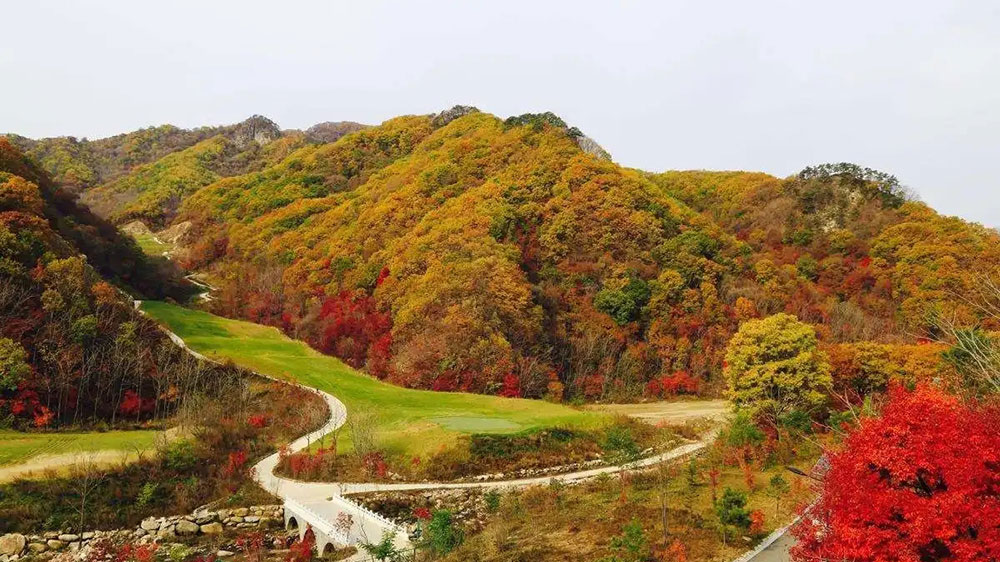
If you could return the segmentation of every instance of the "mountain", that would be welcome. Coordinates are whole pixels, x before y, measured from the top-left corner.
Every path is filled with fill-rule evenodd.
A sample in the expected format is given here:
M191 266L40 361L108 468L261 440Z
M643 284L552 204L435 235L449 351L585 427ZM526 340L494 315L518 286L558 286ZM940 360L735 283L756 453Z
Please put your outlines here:
M153 161L170 153L193 145L217 134L215 128L201 128L193 130L180 129L171 125L163 125L92 141L85 138L59 137L34 140L17 135L7 134L8 140L31 158L62 187L75 193L121 176L135 166Z
M277 139L216 135L170 153L85 193L82 198L119 223L138 218L158 227L169 226L182 247L173 253L181 266L206 275L218 290L209 305L218 313L273 325L381 378L406 386L554 398L626 399L680 392L718 392L725 346L741 321L788 311L816 326L824 346L862 342L908 346L935 336L935 314L947 313L972 324L981 314L960 297L980 275L1000 267L1000 237L994 230L939 214L917 200L891 175L847 164L814 166L786 179L755 172L678 171L650 173L618 167L598 144L550 112L499 119L470 106L457 106L436 115L400 116L373 127L327 122L302 133L285 132Z
M880 340L905 341L920 335L934 335L934 315L946 311L964 322L975 322L979 313L963 298L977 281L977 274L990 274L1000 263L1000 238L994 230L953 217L943 217L916 199L890 175L844 163L805 168L800 174L784 180L757 173L727 172L669 172L649 176L661 187L749 245L754 264L753 277L728 284L726 299L733 302L742 296L752 302L761 315L785 310L822 327L834 341Z
M185 284L174 268L160 260L144 256L133 240L73 201L73 197L53 184L46 174L7 140L0 137L0 367L0 414L20 425L46 426L57 423L84 423L127 415L136 420L170 410L172 400L160 401L163 385L176 384L185 357L152 323L137 313L123 290L152 297L182 296Z
M199 188L223 177L247 173L277 162L291 151L307 142L305 134L293 131L284 132L271 120L255 114L241 123L219 127L208 127L186 130L167 125L93 141L64 137L36 140L12 135L9 139L35 161L65 189L80 195L81 201L101 216L119 224L138 219L148 221L157 227L165 222L181 199Z
M547 393L551 383L586 389L589 396L640 392L651 373L690 371L703 376L719 368L729 324L716 292L722 273L740 269L740 243L641 175L583 151L577 141L581 135L549 114L526 115L506 120L468 109L449 116L403 116L328 144L300 149L272 168L209 185L182 202L177 220L192 222L187 253L180 260L190 268L208 271L219 288L216 311L276 325L379 376L409 386L494 392L507 382L527 396Z

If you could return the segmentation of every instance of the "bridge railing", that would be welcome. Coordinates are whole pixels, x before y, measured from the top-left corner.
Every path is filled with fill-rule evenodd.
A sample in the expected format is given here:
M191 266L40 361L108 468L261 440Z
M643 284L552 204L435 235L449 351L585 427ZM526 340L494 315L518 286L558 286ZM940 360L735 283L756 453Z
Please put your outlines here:
M359 503L353 501L345 497L342 496L338 498L343 502L348 504L353 508L371 518L374 519L390 530L400 533L407 533L404 527L398 523L376 512L365 507Z
M292 499L285 499L285 510L291 509L292 512L306 518L304 522L310 525L314 530L322 533L332 540L340 542L345 545L353 544L349 536L337 529L322 516L304 505Z

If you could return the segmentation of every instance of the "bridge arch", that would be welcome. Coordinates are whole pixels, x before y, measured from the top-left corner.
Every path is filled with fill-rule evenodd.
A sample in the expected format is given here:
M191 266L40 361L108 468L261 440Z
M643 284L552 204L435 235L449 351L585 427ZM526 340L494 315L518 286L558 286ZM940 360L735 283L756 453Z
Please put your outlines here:
M350 538L337 530L328 522L309 508L295 502L286 500L284 511L284 517L286 529L296 529L299 540L306 540L306 535L311 535L315 552L320 556L334 552L340 546L346 546L351 544Z

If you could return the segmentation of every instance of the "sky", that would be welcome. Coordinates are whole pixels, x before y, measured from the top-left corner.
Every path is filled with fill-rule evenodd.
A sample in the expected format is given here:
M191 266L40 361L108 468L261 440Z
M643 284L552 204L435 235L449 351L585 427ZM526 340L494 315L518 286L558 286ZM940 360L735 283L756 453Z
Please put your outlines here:
M165 122L185 127L234 123L256 113L266 115L285 128L305 128L317 122L347 120L375 124L397 115L431 113L463 103L503 117L526 112L552 111L599 142L621 164L649 170L696 169L756 170L786 176L815 163L848 161L893 173L936 210L1000 227L1000 188L995 170L1000 160L1000 2L992 0L946 1L625 1L324 1L69 1L17 2L2 0L5 24L0 47L0 130L36 137L64 135L97 138Z

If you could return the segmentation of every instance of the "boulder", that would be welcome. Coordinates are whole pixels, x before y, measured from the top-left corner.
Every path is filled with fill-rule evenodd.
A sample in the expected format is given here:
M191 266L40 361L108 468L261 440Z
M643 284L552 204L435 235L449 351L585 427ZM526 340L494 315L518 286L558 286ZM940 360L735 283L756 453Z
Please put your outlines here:
M161 538L172 538L176 536L174 531L174 527L168 525L160 528L156 533L156 537Z
M215 535L222 534L224 529L221 523L215 522L210 523L206 524L200 526L200 530L202 534L209 535Z
M256 523L260 521L260 517L256 515L249 515L245 517L244 516L244 521L248 523Z
M59 550L63 549L67 544L57 539L49 539L46 543L47 547L52 550Z
M199 526L193 522L185 520L181 520L176 523L175 530L176 533L181 536L196 535L199 531Z
M237 508L231 511L232 515L239 517L244 517L248 515L249 511L247 508Z
M15 533L7 534L0 537L0 554L11 555L15 555L19 554L24 550L27 541L24 535Z
M34 542L27 545L28 549L33 553L39 553L43 552L47 550L47 546L43 543L38 543Z
M79 535L75 534L70 534L66 533L68 534L63 534L59 535L58 540L68 543L74 542L80 539Z
M225 550L218 550L215 555L219 558L225 558L233 556L235 554L231 551Z
M144 530L149 531L157 531L160 527L160 522L154 518L147 518L140 523L140 527Z

